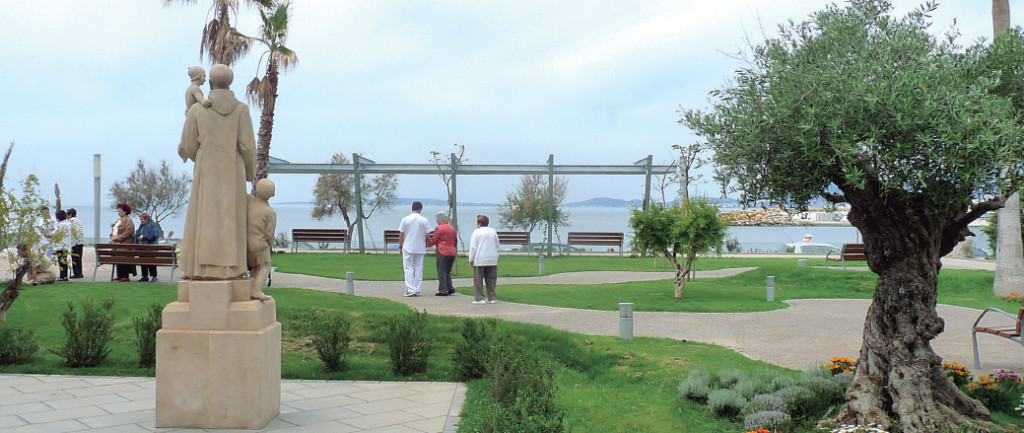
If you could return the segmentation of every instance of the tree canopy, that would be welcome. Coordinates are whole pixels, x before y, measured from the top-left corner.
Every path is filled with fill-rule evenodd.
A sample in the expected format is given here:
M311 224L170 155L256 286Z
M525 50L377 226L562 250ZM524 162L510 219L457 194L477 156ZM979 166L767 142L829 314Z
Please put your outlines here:
M188 202L191 185L191 177L186 174L174 174L166 160L162 160L158 169L148 167L142 159L137 161L136 168L122 181L116 182L111 186L109 195L112 199L111 208L115 208L118 203L126 203L139 212L147 212L158 224L168 217L177 215Z
M633 209L629 223L633 231L632 241L634 248L644 251L651 250L662 255L673 263L676 271L675 280L675 299L682 299L683 295L685 280L690 277L697 256L721 252L727 228L718 208L702 199L686 200L678 205L667 207L655 204L646 210ZM678 261L681 255L683 262Z
M732 82L711 94L709 110L686 110L680 121L706 140L717 164L733 169L745 202L760 200L803 207L817 195L833 203L850 203L849 219L865 240L869 268L880 276L866 320L857 372L837 421L846 424L898 424L902 432L932 432L955 426L984 424L989 412L978 402L962 394L941 371L941 361L929 344L945 327L935 308L940 259L970 232L966 225L988 211L999 208L1021 179L1022 136L1013 102L1002 94L1001 87L1022 83L1020 29L1005 32L988 45L958 46L954 32L936 36L930 32L929 15L937 6L930 2L902 17L891 17L892 6L887 0L850 0L847 7L829 6L803 22L780 26L779 34L748 50L745 65L738 69Z
M564 176L554 176L553 192L554 206L550 206L547 176L540 174L531 174L521 176L521 181L517 189L506 194L506 202L498 206L501 227L520 228L531 233L539 225L552 221L554 229L568 225L569 214L560 209L566 194L568 182Z
M314 207L310 216L318 220L328 218L340 213L346 223L347 231L351 234L353 229L358 222L358 212L351 214L355 209L357 203L355 199L355 176L345 173L326 173L319 176L314 190ZM368 220L377 209L391 209L396 198L397 182L395 174L382 174L368 179L361 179L360 191L362 196L361 201L363 205L363 218ZM331 164L350 164L349 160L341 153L332 155ZM350 234L346 249L350 249L352 236Z

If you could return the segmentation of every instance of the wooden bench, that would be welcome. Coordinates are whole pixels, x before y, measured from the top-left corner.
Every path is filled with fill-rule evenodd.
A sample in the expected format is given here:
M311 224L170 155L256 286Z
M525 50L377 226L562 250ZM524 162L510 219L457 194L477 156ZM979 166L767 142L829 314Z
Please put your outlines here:
M529 232L521 231L496 231L500 245L518 245L524 250L528 250L530 243L531 237ZM528 255L529 251L527 251Z
M623 252L624 234L620 232L568 232L567 246L579 245L596 246L617 246L619 250L619 255L622 256ZM567 255L570 249L566 249Z
M846 267L846 261L863 261L867 260L865 245L862 243L848 243L843 245L837 258L832 256L833 252L831 251L826 254L826 269L830 261L837 261L842 263L844 270Z
M384 250L386 255L388 249L388 245L391 244L398 245L401 232L398 230L384 230L383 235L384 241Z
M111 243L95 244L96 262L93 274L92 281L96 281L97 269L102 265L138 265L171 266L169 285L174 283L174 273L177 268L177 244L133 244ZM112 266L111 280L114 276L114 267Z
M292 230L292 252L296 252L298 247L298 242L315 242L319 244L338 243L346 243L350 240L346 229L298 229L296 228Z
M980 359L977 340L977 334L982 333L989 334L1008 339L1024 346L1024 340L1021 336L1022 319L1024 321L1024 308L1020 308L1016 316L997 308L991 307L985 309L972 326L972 338L974 354L975 369L980 371ZM1004 324L1000 326L979 326L982 318L991 311L1004 315L1012 321L1008 322L1003 322Z

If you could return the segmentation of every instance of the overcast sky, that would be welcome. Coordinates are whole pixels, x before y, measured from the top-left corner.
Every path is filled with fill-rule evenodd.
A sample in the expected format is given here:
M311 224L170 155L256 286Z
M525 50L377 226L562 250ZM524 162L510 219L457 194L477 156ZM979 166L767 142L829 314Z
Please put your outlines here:
M774 36L778 22L801 20L827 3L820 1L751 0L479 1L294 0L287 45L299 55L298 68L281 76L271 155L298 163L327 162L333 153L358 153L379 163L429 163L431 149L449 153L455 143L465 145L467 164L540 164L554 153L555 164L629 164L653 154L655 165L672 160L671 144L690 144L697 139L678 123L677 109L705 107L707 92L721 86L741 63L729 56L743 48L745 39L762 40L763 31ZM184 163L175 154L184 117L184 91L188 86L187 67L210 64L199 59L199 41L212 1L164 7L162 0L0 0L2 78L0 82L0 144L16 143L7 174L7 186L35 172L51 202L53 185L59 182L65 203L83 205L93 202L93 154L102 154L102 201L108 207L110 185L125 178L140 158L154 166L164 158L180 173L191 173L192 162ZM962 0L942 2L933 18L936 31L950 27L955 17L964 44L991 35L990 0ZM595 197L641 198L644 179L639 177L570 176L568 202ZM518 180L515 176L459 178L460 201L501 202ZM315 176L271 174L279 192L275 202L311 200ZM403 197L444 198L444 186L438 176L401 176L398 194ZM246 83L263 70L256 64L262 51L254 50L235 66L234 92L241 97ZM256 33L258 13L243 8L235 21L244 34ZM919 5L918 1L895 0L899 15ZM695 192L713 195L717 187L707 184ZM257 129L259 110L251 110Z

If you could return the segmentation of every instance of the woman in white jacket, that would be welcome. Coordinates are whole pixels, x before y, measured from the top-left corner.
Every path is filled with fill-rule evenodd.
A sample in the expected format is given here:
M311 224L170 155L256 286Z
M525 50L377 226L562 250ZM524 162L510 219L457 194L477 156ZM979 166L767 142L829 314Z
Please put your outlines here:
M499 240L496 231L489 227L489 218L485 215L477 215L477 229L472 233L469 252L469 262L474 272L474 299L473 304L496 303L495 285L496 287ZM483 288L486 284L487 294L486 300L484 299Z

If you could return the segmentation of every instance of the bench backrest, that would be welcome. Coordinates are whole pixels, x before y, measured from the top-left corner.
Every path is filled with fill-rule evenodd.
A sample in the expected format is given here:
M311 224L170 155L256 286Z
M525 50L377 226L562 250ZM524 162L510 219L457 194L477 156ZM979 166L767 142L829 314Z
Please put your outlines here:
M568 232L567 243L571 245L616 245L621 246L624 238L624 234L620 232Z
M1016 325L1015 328L1015 332L1019 335L1021 334L1022 326L1022 321L1024 321L1024 307L1022 307L1018 312Z
M523 231L496 231L500 245L528 245L530 242L530 233Z
M841 253L844 255L862 254L866 254L866 249L865 244L861 243L848 243L842 245Z
M292 229L292 242L346 242L348 239L348 234L346 229Z
M398 230L384 230L384 244L394 243L398 243L400 236L401 232Z
M177 244L168 245L156 244L107 244L95 244L96 258L98 264L139 264L172 265L176 264L176 254Z

